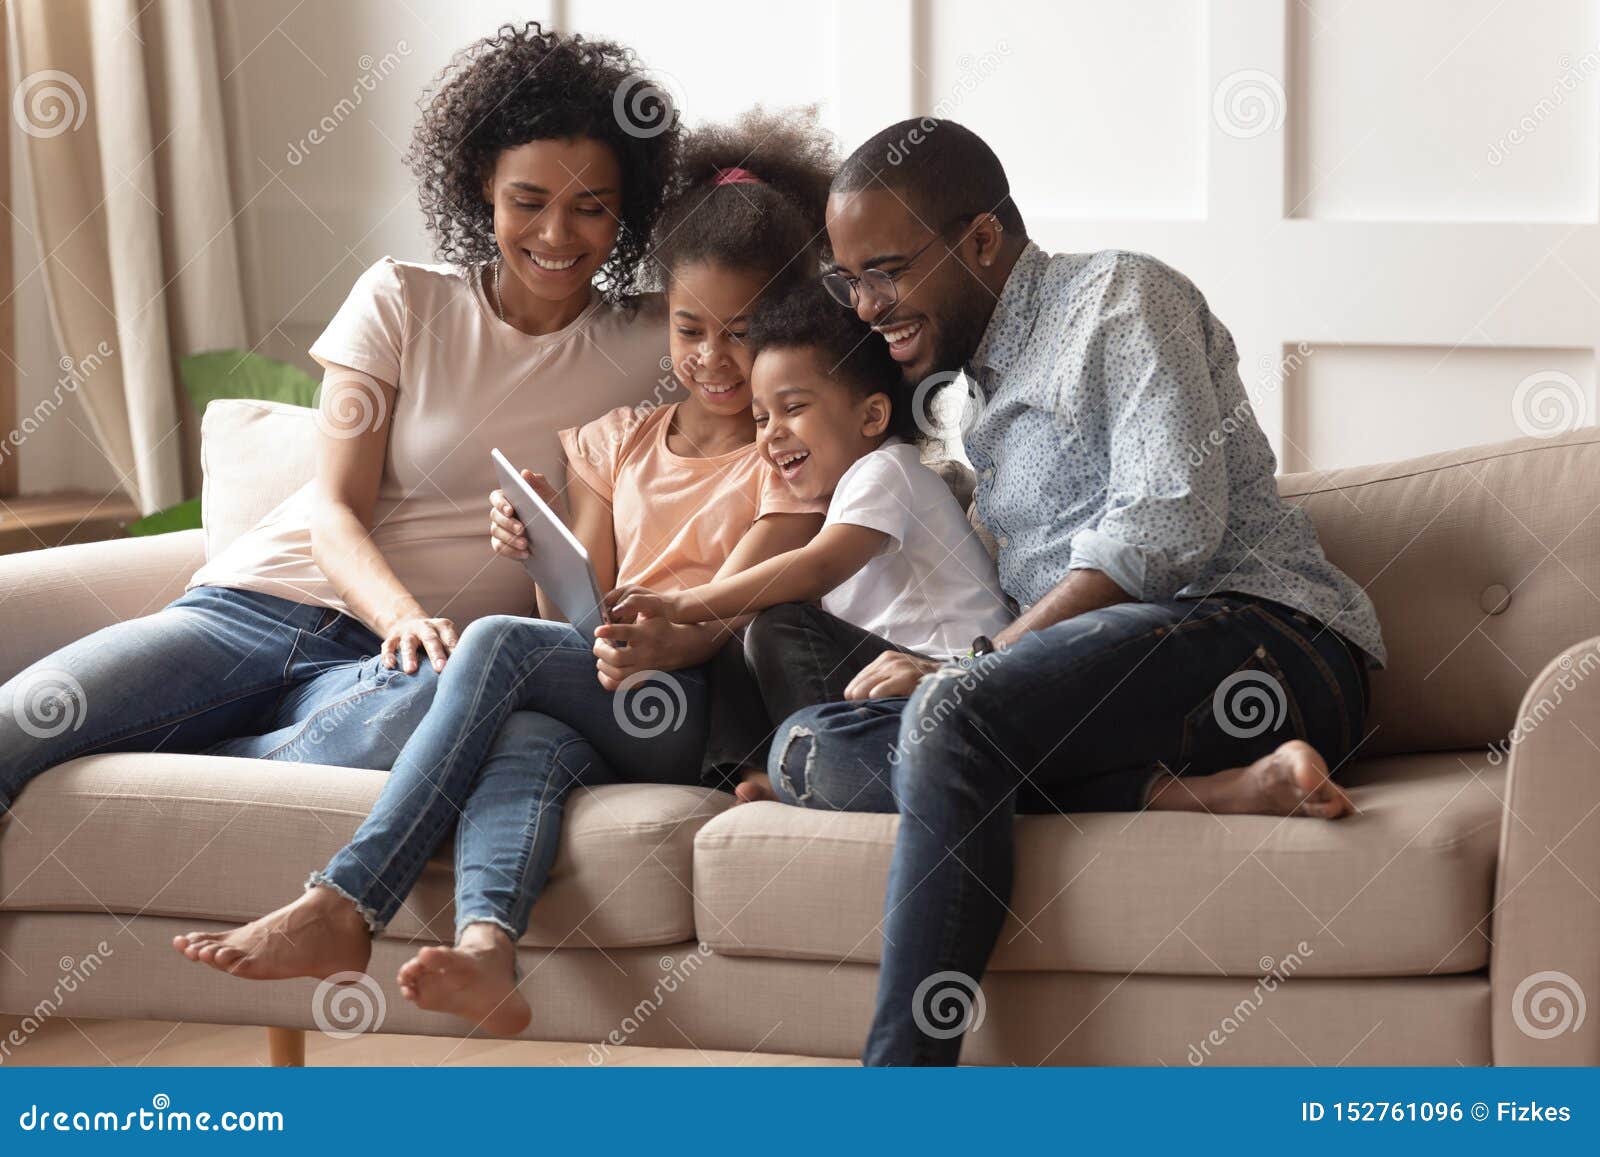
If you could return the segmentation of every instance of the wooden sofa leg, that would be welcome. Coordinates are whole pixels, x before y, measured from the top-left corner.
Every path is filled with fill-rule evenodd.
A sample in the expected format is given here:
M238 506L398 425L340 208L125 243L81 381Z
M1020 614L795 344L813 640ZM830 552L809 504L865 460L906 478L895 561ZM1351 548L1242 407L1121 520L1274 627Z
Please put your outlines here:
M288 1028L268 1027L267 1031L270 1063L271 1067L304 1067L306 1063L306 1030Z

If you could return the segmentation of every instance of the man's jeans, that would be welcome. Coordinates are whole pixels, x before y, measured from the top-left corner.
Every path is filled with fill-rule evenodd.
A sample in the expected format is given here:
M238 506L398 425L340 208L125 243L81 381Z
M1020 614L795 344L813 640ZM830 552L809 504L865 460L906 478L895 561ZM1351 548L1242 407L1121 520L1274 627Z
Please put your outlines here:
M382 641L356 619L327 608L229 588L199 586L154 614L106 627L39 660L0 687L0 813L4 813L28 781L51 766L92 753L138 751L200 752L383 770L388 768L432 699L436 675L425 663L415 676L381 666L377 657Z
M566 797L576 787L618 782L697 783L705 740L706 700L704 671L647 672L624 691L610 693L599 686L591 642L568 624L493 615L469 625L440 676L434 704L401 753L373 810L352 839L309 883L329 886L354 902L374 932L382 929L399 910L441 840L455 827L456 929L487 921L520 940L556 856Z
M976 988L1001 930L1012 888L1014 814L1140 810L1154 781L1163 777L1204 775L1249 763L1293 737L1309 741L1336 772L1364 737L1365 671L1360 654L1339 636L1299 612L1261 600L1223 597L1107 607L1036 632L966 670L951 665L922 681L911 698L830 704L801 711L780 727L769 766L780 799L811 808L902 813L889 879L877 1006L863 1057L867 1064L955 1064L965 1024L950 1032L951 987Z

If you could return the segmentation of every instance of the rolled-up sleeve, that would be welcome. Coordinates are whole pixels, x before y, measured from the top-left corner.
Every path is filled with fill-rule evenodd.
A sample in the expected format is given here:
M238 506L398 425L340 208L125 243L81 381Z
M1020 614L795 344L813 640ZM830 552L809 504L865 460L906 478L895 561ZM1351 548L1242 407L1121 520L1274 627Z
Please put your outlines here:
M1204 319L1209 316L1199 292L1183 278L1154 261L1131 254L1119 258L1086 292L1096 295L1100 320L1089 378L1098 377L1103 386L1103 419L1110 452L1104 509L1095 524L1078 530L1071 539L1069 568L1102 571L1130 595L1145 602L1172 598L1203 571L1227 532L1229 488L1225 453L1212 436L1221 424Z

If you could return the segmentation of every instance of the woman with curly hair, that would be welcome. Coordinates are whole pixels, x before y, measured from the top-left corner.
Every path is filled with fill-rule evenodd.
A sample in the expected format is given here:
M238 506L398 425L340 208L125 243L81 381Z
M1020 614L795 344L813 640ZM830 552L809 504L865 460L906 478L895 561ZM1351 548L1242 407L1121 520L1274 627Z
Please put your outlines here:
M158 613L103 629L39 661L0 690L0 814L33 776L61 762L98 751L179 750L385 769L425 711L460 627L484 615L532 612L535 590L520 567L497 561L484 549L482 505L491 443L541 470L559 472L559 430L647 394L662 371L662 316L635 301L646 242L656 225L679 136L670 120L644 127L618 119L616 93L650 91L631 53L616 44L550 33L529 24L505 28L463 51L445 72L422 116L410 156L442 265L384 259L365 272L310 353L324 366L316 478L194 574L183 597ZM44 681L76 688L88 708L76 729L28 730L22 698Z
M191 959L250 980L329 975L367 968L373 938L394 917L442 839L455 828L456 944L422 949L399 970L400 992L422 1008L455 1014L489 1034L512 1035L528 1026L532 1010L518 987L515 950L555 858L566 796L576 787L618 782L699 783L708 730L706 663L728 641L730 623L676 625L661 619L608 623L590 639L566 623L494 614L468 626L441 676L434 704L400 754L379 801L353 838L289 905L229 933L198 932L175 938L174 947ZM672 364L685 400L657 407L621 408L561 433L569 472L570 527L587 548L601 584L640 583L678 589L741 571L808 542L821 526L826 502L796 496L759 453L751 408L749 326L767 300L818 274L822 212L834 164L831 142L808 114L754 114L729 127L705 129L687 139L652 252L664 283ZM496 551L524 557L523 528L496 492Z

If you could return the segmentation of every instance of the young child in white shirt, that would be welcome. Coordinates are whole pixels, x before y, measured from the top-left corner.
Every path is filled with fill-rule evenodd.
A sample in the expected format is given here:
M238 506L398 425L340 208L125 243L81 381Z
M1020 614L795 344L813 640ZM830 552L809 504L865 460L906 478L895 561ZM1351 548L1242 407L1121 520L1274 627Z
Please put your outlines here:
M756 353L750 376L759 450L799 498L830 502L822 529L808 544L728 577L675 593L622 586L606 597L613 618L661 617L675 623L710 622L763 611L746 631L744 657L759 686L765 718L761 734L801 707L842 699L849 682L883 651L897 650L945 660L968 654L978 640L999 632L1013 617L988 554L944 480L920 460L910 392L885 343L813 285L756 316L747 339ZM747 766L735 794L742 800L770 798L763 771Z

